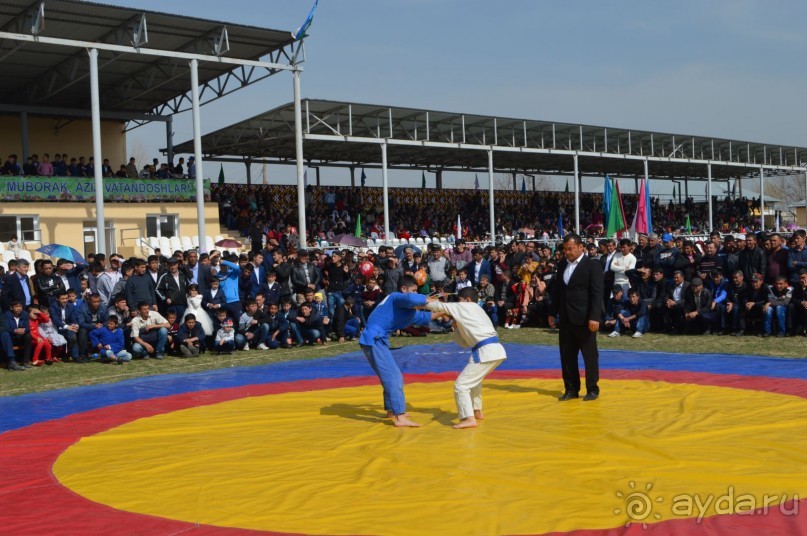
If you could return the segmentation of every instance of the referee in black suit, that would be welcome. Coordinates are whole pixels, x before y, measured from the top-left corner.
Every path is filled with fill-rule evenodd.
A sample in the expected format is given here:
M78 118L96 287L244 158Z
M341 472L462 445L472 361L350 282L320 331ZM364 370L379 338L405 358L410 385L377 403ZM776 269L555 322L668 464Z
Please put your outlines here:
M599 262L588 257L581 237L576 234L567 234L563 241L563 251L565 259L559 263L556 278L551 290L551 307L549 321L550 327L554 327L556 315L559 326L559 345L565 392L560 398L561 401L578 398L581 385L578 363L578 353L582 353L586 372L586 393L584 400L596 400L599 395L598 381L599 377L598 352L596 338L603 312L603 267Z

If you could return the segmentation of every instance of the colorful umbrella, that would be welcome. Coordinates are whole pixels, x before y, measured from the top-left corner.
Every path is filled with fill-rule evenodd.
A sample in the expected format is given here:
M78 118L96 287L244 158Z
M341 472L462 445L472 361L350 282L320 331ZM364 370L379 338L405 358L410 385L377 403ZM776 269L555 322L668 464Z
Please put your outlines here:
M55 258L64 258L74 263L80 263L85 264L86 262L82 255L75 249L66 245L56 244L48 244L37 249L36 251L48 256Z
M216 247L226 248L230 249L241 248L242 244L235 240L231 239L222 239L215 243Z

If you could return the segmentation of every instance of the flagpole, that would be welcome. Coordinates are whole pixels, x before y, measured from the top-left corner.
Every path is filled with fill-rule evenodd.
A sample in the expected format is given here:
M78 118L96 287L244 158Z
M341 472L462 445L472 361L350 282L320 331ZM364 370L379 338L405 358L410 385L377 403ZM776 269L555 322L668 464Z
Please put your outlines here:
M573 157L574 161L574 187L575 209L575 231L579 236L581 231L580 226L580 207L579 198L580 192L578 176L579 176L578 161L578 155L576 152Z

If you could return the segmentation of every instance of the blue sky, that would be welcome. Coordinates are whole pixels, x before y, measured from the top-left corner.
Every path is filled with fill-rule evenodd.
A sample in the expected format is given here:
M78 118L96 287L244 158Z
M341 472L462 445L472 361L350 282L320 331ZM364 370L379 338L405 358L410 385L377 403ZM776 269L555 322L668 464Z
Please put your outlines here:
M621 1L417 0L321 0L306 46L307 60L302 78L302 96L506 116L744 139L768 143L807 146L807 125L803 105L807 80L803 60L807 37L802 27L807 15L807 2L732 0L660 2ZM303 21L314 0L138 1L116 0L108 3L293 31ZM208 132L292 100L291 76L279 75L203 108L203 132ZM164 128L159 125L137 129L129 135L130 147L141 143L149 156L164 144ZM175 118L176 142L190 139L192 131L188 112ZM293 168L271 166L268 174L274 182L293 182ZM346 170L323 170L323 183L349 184ZM400 174L395 178L407 184L419 183L419 175ZM473 175L453 177L456 186L473 184ZM243 173L243 165L225 169L234 181ZM375 182L377 172L368 170L369 183ZM205 174L214 174L209 163Z

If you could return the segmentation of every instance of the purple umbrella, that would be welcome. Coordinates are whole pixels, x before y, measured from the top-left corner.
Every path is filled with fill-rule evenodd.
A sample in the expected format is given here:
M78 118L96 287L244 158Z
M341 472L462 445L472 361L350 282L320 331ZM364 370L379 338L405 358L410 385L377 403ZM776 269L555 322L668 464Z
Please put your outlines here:
M790 223L786 225L786 229L789 230L794 230L799 229L799 228L798 224L794 223Z
M334 243L338 245L352 247L366 247L367 245L366 241L361 238L348 234L342 234L344 235L339 235L334 238Z

